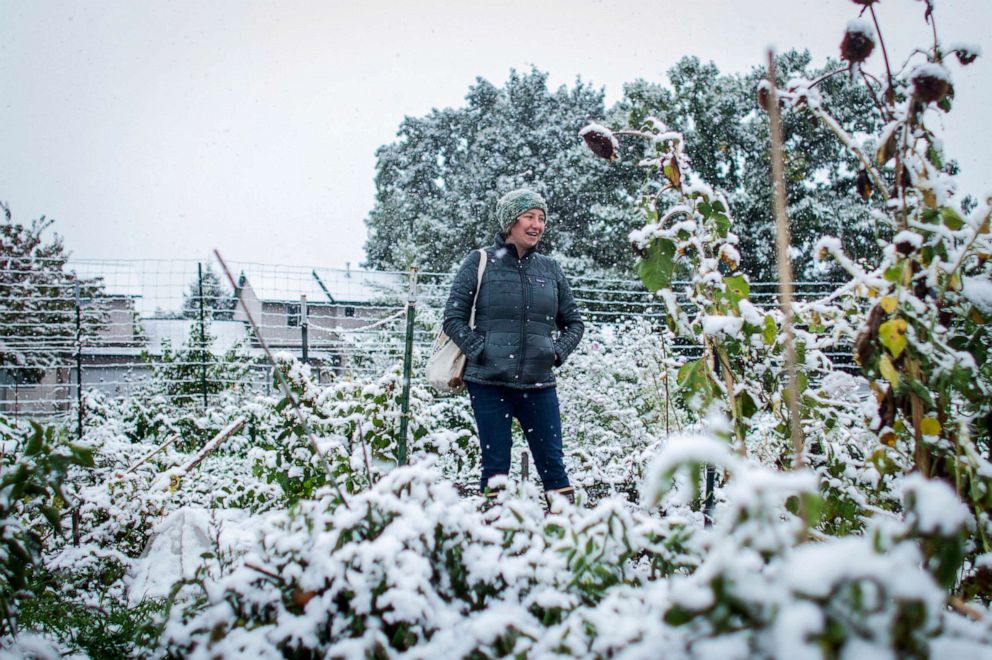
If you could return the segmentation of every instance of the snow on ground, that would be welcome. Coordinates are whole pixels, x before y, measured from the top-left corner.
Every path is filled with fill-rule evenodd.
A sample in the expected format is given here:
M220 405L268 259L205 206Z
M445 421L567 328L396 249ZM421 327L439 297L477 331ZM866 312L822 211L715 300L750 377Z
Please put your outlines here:
M242 555L253 545L259 519L242 509L207 509L190 506L185 506L170 513L153 528L145 550L139 558L132 563L128 577L128 600L134 605L142 600L168 597L174 584L181 580L193 578L202 565L213 567L217 561L208 561L202 556L207 553L217 554Z

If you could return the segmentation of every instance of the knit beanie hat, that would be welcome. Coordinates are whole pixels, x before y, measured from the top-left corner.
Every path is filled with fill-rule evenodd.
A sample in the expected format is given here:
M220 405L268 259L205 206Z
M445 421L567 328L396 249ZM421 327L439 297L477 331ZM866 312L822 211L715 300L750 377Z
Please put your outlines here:
M498 200L495 211L495 218L502 234L506 234L519 215L531 209L539 209L548 214L544 198L537 193L527 189L517 189L507 193Z

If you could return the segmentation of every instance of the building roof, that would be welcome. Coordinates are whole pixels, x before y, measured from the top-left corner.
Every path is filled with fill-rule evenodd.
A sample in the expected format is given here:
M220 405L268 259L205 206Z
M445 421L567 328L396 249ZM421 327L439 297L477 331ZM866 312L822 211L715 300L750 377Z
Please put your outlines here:
M341 304L374 302L405 295L408 277L404 273L338 269L313 269L301 267L273 266L254 264L245 264L239 270L258 299L267 302L299 302L301 295L306 295L308 302Z
M258 299L267 302L298 302L302 294L315 304L330 302L328 293L336 304L366 304L406 295L407 273L367 271L348 268L342 269L271 265L243 262L229 262L228 266L235 277L244 275ZM147 316L163 309L166 313L181 310L187 290L196 282L199 264L210 268L220 278L224 291L231 291L222 270L214 260L205 260L199 263L195 260L74 260L69 261L68 270L74 270L82 278L102 277L104 292L109 296L122 296L132 299L136 311Z

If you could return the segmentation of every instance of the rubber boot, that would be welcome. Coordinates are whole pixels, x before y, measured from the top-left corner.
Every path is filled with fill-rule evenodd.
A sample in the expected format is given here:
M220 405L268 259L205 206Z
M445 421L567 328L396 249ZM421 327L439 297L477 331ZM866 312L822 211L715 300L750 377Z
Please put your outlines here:
M574 488L570 486L545 492L546 512L551 513L556 513L560 512L560 508L554 508L553 505L552 494L556 494L565 498L569 505L575 505L575 497Z

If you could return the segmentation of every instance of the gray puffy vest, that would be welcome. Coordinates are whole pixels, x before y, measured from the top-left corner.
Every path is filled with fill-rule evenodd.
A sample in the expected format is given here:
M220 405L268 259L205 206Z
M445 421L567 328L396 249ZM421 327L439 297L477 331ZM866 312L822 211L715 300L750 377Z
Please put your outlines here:
M479 253L475 250L465 258L455 276L445 308L443 329L468 357L465 381L524 389L548 388L556 383L551 368L563 363L582 337L584 326L566 278L555 260L532 250L519 260L515 246L505 244L498 235L493 246L486 248L487 261L476 308L476 330L470 330L468 323L476 285Z

